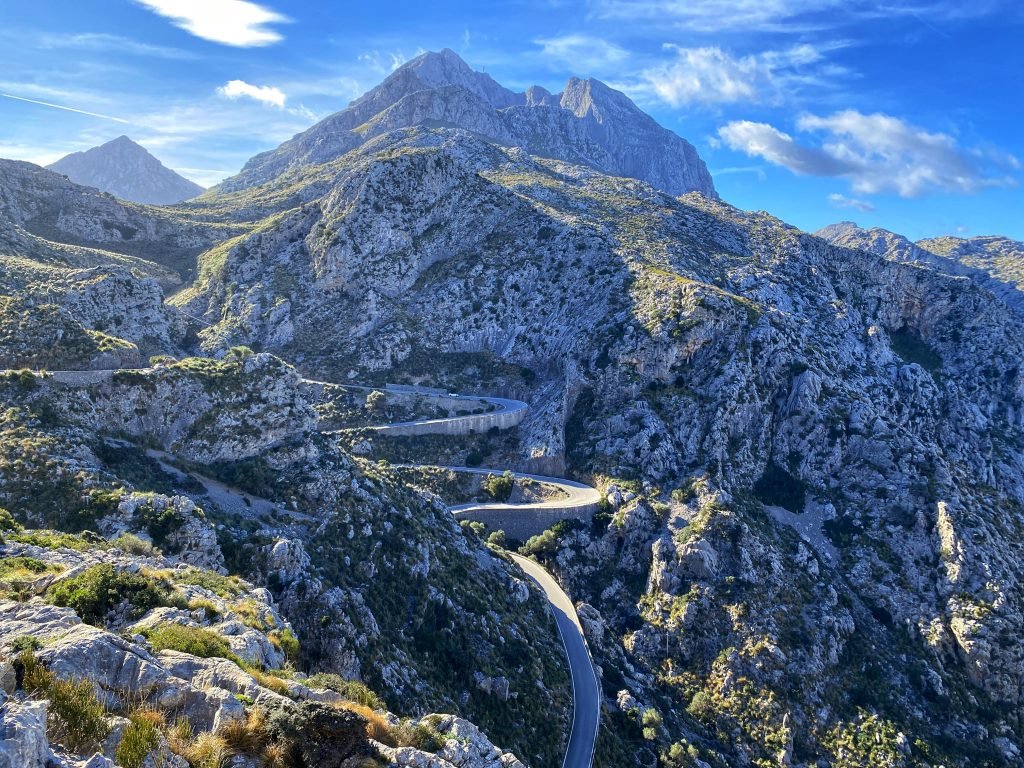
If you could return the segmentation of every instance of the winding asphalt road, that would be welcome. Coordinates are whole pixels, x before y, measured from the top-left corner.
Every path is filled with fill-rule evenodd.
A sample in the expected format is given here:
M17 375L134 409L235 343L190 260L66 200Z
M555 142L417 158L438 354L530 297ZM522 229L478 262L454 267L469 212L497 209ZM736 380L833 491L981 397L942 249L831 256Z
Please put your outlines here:
M579 619L572 601L548 572L536 562L522 556L509 553L513 559L528 576L534 580L546 595L565 648L572 680L573 692L573 720L569 741L563 762L563 768L590 768L595 750L600 718L600 687Z

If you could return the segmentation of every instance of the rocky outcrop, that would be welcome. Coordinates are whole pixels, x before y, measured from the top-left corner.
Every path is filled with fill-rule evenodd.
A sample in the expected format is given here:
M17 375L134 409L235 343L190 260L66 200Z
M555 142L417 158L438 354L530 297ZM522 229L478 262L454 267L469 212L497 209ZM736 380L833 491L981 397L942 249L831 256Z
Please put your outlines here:
M7 700L0 707L0 767L5 768L46 768L50 754L46 732L47 705L46 701L22 702Z
M385 745L378 745L379 754L391 763L402 768L525 768L524 764L512 754L496 748L475 725L461 718L450 716L429 715L418 721L434 730L443 740L443 745L434 754L412 747L391 748Z
M661 126L637 108L626 96L593 79L570 78L563 93L553 96L537 86L519 95L502 87L485 74L474 71L451 50L425 54L403 65L381 84L339 112L273 150L252 158L238 175L227 180L216 189L221 192L233 192L266 183L287 172L333 160L384 133L423 124L457 127L504 145L519 146L531 153L589 166L609 174L641 179L674 195L697 190L712 198L716 196L710 175L691 144Z
M54 383L56 399L70 423L112 433L120 433L156 439L167 452L201 463L248 458L283 440L300 437L315 425L316 414L301 398L296 370L271 354L242 354L222 361L189 359L142 371L120 371L107 381L94 386L70 386Z
M59 174L25 162L0 160L0 254L11 274L4 275L5 281L37 280L70 267L124 266L156 278L165 289L179 287L184 278L192 277L196 253L237 232L229 225L191 218L187 211L170 212L120 201L108 194L76 184Z

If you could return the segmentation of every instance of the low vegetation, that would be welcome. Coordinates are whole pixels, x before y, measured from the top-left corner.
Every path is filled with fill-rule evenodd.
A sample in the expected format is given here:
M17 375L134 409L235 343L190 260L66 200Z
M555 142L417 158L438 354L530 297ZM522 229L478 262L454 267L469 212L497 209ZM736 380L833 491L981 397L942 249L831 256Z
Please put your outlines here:
M60 679L40 663L32 651L25 651L18 657L23 689L32 697L49 700L47 732L50 739L77 753L82 753L95 749L109 732L103 705L96 697L92 683L86 680L74 681Z
M129 573L115 569L112 565L104 563L91 566L80 574L60 582L49 589L45 598L54 605L71 608L86 623L102 626L111 610L127 604L129 618L138 618L150 609L161 606L186 607L185 601L168 582L145 575Z

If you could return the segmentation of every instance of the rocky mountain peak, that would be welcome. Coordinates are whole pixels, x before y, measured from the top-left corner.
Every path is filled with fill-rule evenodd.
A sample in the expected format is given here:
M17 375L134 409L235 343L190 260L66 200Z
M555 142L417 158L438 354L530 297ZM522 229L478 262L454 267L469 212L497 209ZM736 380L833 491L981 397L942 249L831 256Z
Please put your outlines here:
M554 95L538 85L518 94L502 86L485 73L475 71L452 50L425 53L401 66L379 84L350 105L273 150L253 157L238 175L221 184L220 191L230 192L262 185L288 171L330 162L383 134L420 125L438 129L462 129L501 145L521 147L531 154L584 165L610 175L637 178L673 195L697 190L709 197L717 197L710 175L692 144L659 125L632 103L627 96L594 79L571 78L562 94Z
M568 80L561 97L561 106L579 117L593 116L598 122L602 121L604 111L612 108L623 109L647 118L624 94L611 88L599 80L592 78L582 79L575 76Z
M85 151L71 153L46 168L65 175L73 182L96 188L122 199L146 204L172 204L195 197L203 192L204 188L185 178L165 166L144 148L124 134L104 144Z

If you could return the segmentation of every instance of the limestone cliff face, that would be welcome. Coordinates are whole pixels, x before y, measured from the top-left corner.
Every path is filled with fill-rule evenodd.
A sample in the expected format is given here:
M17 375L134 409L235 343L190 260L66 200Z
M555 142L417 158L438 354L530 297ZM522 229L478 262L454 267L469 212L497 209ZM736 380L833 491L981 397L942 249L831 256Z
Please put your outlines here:
M332 161L384 132L420 125L443 125L465 129L502 145L522 147L533 154L557 158L596 168L608 174L638 178L674 195L697 190L710 197L716 197L712 180L693 146L644 114L626 96L593 79L570 78L563 93L555 97L536 87L521 95L505 89L484 73L475 72L453 52L447 49L439 53L426 53L402 66L382 83L339 112L273 150L252 158L239 174L218 186L220 192L238 191L265 183L290 170Z

